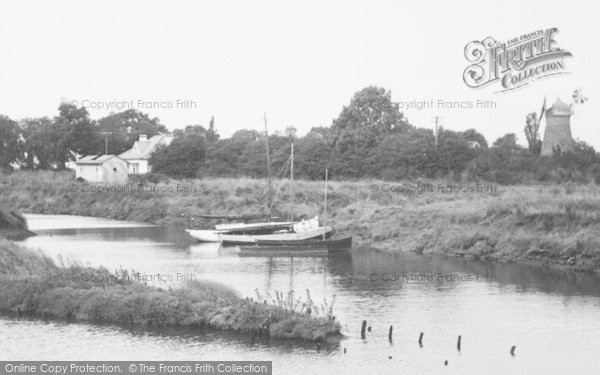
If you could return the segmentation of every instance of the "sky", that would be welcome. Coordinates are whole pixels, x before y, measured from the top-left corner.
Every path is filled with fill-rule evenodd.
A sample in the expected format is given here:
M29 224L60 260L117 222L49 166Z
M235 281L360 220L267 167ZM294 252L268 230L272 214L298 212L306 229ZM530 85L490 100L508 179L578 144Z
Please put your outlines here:
M596 17L600 6L594 1L414 1L220 1L55 1L3 2L0 6L0 113L15 119L56 115L60 101L71 101L86 106L92 118L101 118L125 103L158 118L171 130L193 124L207 125L213 115L218 132L226 138L239 129L264 129L263 115L266 111L270 131L281 131L293 125L301 136L315 126L329 126L356 91L373 84L391 90L393 100L400 102L406 117L416 126L432 128L435 115L445 128L456 130L476 129L492 141L507 133L516 133L520 144L526 144L523 129L526 113L539 112L545 96L550 105L557 96L568 102L574 89L581 88L590 101L578 107L572 119L572 135L600 149L600 134L594 110L600 98L599 47ZM557 45L572 52L573 57L565 60L567 74L539 80L517 90L497 94L498 85L474 89L464 85L463 72L469 64L464 55L465 44L491 36L503 42L535 30L558 27ZM496 108L439 108L439 102L460 102L494 101ZM434 100L433 108L409 108L410 102Z

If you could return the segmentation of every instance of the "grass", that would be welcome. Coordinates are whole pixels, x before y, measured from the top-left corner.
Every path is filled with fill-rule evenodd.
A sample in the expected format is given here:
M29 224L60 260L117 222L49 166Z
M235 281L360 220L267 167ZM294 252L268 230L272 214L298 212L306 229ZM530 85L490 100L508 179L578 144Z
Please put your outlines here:
M34 234L28 230L27 223L24 217L18 213L14 211L4 211L0 208L0 237L5 237L12 240L21 240Z
M600 273L600 187L593 185L543 185L497 186L491 191L444 192L438 184L466 185L475 188L477 183L462 183L439 181L416 181L390 182L374 181L329 181L327 219L339 235L352 235L355 244L364 244L386 251L410 251L545 265L551 267ZM266 199L266 180L245 178L239 179L215 178L183 181L163 180L153 183L149 177L138 177L128 183L134 186L141 182L145 186L193 187L193 191L97 193L71 192L71 185L81 186L70 172L31 172L21 171L0 177L0 205L27 212L84 215L159 223L183 223L182 213L190 215L207 214L242 215L264 212ZM324 183L317 181L296 181L293 190L296 216L310 217L323 213ZM281 217L289 216L291 191L289 184L278 181L275 187L279 197L273 211ZM403 192L390 191L421 184L431 184L430 190ZM217 222L196 220L195 225L208 228Z
M76 266L60 267L42 255L2 239L0 245L0 312L7 313L16 311L38 317L87 322L123 324L158 327L185 327L189 329L209 328L258 334L274 338L313 341L323 341L340 336L340 325L333 320L321 317L316 317L239 297L238 293L229 287L210 281L190 281L180 288L162 289L110 273L107 269Z

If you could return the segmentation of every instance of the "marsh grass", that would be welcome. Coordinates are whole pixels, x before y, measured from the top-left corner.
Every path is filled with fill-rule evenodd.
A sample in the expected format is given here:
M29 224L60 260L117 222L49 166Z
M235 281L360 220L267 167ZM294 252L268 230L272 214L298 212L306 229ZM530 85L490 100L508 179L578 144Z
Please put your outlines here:
M330 303L325 297L322 304L318 305L313 301L309 289L306 289L306 297L304 301L300 296L296 296L293 290L285 294L279 291L274 291L274 297L269 291L263 295L258 289L255 289L256 297L258 301L262 301L267 306L286 311L290 313L305 313L307 314L325 318L329 320L335 320L335 316L332 314L336 296L334 294Z
M209 328L258 334L270 337L314 341L324 340L339 335L340 327L338 323L325 318L316 317L241 298L236 291L224 285L210 281L198 280L187 282L183 287L163 289L138 282L127 277L115 277L115 273L103 268L92 268L73 264L66 267L58 267L49 259L39 254L3 240L0 244L0 312L20 312L43 318L61 319L74 322L79 321L161 327ZM124 276L127 271L121 270L120 276Z
M593 185L540 185L496 186L496 190L484 193L472 192L447 193L438 191L438 184L444 185L449 182L423 180L392 182L379 180L359 181L339 181L331 180L328 189L327 224L333 226L339 236L351 235L355 244L364 244L387 251L413 251L421 253L437 253L495 260L524 262L576 270L600 272L600 187ZM68 187L76 181L70 172L33 172L19 171L0 178L0 205L17 208L25 212L73 214L162 223L183 223L181 214L192 215L207 214L244 215L265 212L267 182L262 179L238 178L222 178L150 181L150 177L136 177L131 183L195 186L195 193L72 193ZM296 217L313 217L323 211L324 185L322 181L300 181L295 182L293 191ZM279 192L274 214L284 218L290 215L291 188L288 182L276 181L276 188ZM417 184L431 184L433 192L385 192L380 188L385 184L405 187ZM207 228L217 222L208 220L196 220L196 226ZM378 191L371 191L370 185L378 185Z

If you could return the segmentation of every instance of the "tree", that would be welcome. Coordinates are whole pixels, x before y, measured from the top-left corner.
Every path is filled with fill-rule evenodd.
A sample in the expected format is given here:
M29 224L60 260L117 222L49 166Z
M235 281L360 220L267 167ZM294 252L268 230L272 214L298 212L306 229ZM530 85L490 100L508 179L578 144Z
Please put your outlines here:
M161 124L159 118L150 118L149 115L134 109L130 109L116 113L112 113L98 121L99 132L103 145L105 140L107 141L108 154L119 154L129 149L133 146L134 142L138 140L140 135L145 135L151 137L160 133L169 133L165 126Z
M537 118L537 113L533 112L526 115L526 124L524 128L525 135L528 143L529 151L534 155L539 155L541 151L542 142L539 135L539 122Z
M377 87L371 86L357 92L351 100L350 104L344 107L337 119L333 120L332 129L333 146L336 152L337 165L341 174L354 177L370 175L377 171L376 160L376 153L372 152L375 147L388 136L392 134L404 133L412 128L404 118L399 109L399 104L392 101L390 91Z
M176 178L188 178L199 177L198 173L204 161L206 148L204 137L198 134L190 134L189 136L176 138L171 142L169 146L160 146L151 156L149 162L152 168L153 172L161 173Z
M14 164L18 163L21 157L19 137L20 139L20 129L18 123L6 116L0 115L0 168L12 169L13 165Z
M55 132L62 134L59 147L63 149L61 153L67 160L72 158L70 151L83 155L102 153L103 147L103 143L98 128L90 118L87 110L83 107L78 107L69 103L62 103L59 107L59 115L53 120L56 123ZM60 160L60 164L57 168L64 168L63 160Z
M329 128L321 127L313 127L306 136L297 140L297 149L295 159L295 173L299 176L311 179L319 179L324 178L325 170L330 164L332 155L331 146L331 134Z
M460 172L466 168L468 162L474 159L476 155L476 151L470 148L464 133L441 129L439 136L439 145L437 151L437 169L443 174Z
M495 140L492 146L495 153L503 160L507 160L521 150L521 147L517 143L517 136L513 133L509 133Z
M434 173L436 165L436 152L434 135L431 129L418 128L405 133L392 135L381 142L378 148L379 156L379 163L381 166L381 175L377 177L385 179L396 179L409 178L423 176L432 177Z
M481 148L488 148L488 144L487 141L483 135L475 130L476 129L469 129L465 131L464 130L463 135L466 141L471 142L477 142Z
M59 131L58 124L46 117L41 118L30 118L22 120L21 123L23 137L24 167L32 169L38 168L41 169L48 169L57 166L64 165L68 155L62 143L64 134Z

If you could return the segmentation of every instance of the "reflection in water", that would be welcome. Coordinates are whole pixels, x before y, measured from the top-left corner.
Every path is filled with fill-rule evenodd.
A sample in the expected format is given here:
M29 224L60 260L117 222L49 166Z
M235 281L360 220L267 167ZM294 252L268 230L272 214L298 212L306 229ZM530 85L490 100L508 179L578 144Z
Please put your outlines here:
M50 323L2 318L0 322L0 333L9 340L0 342L0 351L8 358L28 359L14 347L31 347L28 358L79 359L225 359L272 359L277 373L399 373L437 373L442 369L456 373L561 373L568 372L593 373L600 365L597 350L600 345L600 281L590 275L572 274L512 264L496 264L462 259L401 253L391 254L356 247L351 253L325 257L237 257L236 248L223 248L216 244L195 244L180 228L121 226L110 229L110 223L102 220L98 228L93 228L93 218L84 227L70 224L80 219L69 217L42 217L39 222L53 222L53 228L25 241L27 246L40 248L51 256L94 266L104 265L110 269L122 267L150 274L194 275L199 278L219 281L236 289L244 296L254 297L257 288L261 293L292 290L304 300L308 288L315 303L337 296L334 311L348 338L340 346L318 351L314 345L284 344L211 332L152 331L91 325ZM360 325L364 318L372 328L365 340L360 339ZM386 339L389 325L394 325L393 344ZM456 337L462 335L462 352L456 352ZM421 349L416 342L420 333L424 331L424 345ZM511 357L507 352L512 345L517 345L517 356ZM30 226L35 231L38 220L30 218ZM469 281L463 278L488 275ZM53 345L46 344L49 337L53 337ZM444 360L450 361L447 369L443 365Z

